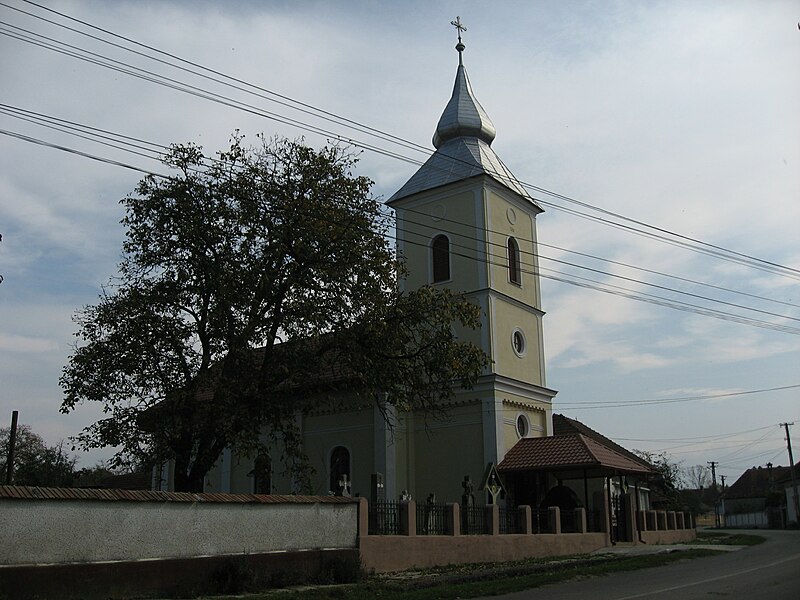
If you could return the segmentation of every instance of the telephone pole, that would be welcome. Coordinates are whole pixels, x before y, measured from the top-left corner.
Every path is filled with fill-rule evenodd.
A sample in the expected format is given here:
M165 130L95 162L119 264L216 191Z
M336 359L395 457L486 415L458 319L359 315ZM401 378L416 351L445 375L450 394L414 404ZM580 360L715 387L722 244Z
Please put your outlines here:
M6 472L5 481L6 485L11 485L13 482L15 455L18 415L18 411L14 410L12 413L12 418L8 444Z
M712 483L715 496L717 491L716 471L715 470L719 462L713 461L708 461L712 472ZM719 509L719 500L718 497L715 501L714 509L715 515L715 527L719 528L721 524Z
M789 458L790 473L793 490L793 503L795 514L795 522L800 524L800 501L798 497L798 490L797 481L795 475L794 461L792 452L791 441L789 430L789 426L794 425L794 421L790 423L786 422L779 425L785 428L787 446Z

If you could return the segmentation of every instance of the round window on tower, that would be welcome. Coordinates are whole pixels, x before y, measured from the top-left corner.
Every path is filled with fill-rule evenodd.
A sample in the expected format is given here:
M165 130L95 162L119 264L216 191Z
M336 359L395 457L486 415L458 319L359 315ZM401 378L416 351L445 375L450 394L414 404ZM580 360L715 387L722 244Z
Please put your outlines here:
M530 430L529 422L527 418L524 414L520 414L517 419L516 426L518 436L521 438L527 437Z
M527 348L526 342L524 334L521 329L515 329L512 335L512 346L517 356L521 357L525 356Z

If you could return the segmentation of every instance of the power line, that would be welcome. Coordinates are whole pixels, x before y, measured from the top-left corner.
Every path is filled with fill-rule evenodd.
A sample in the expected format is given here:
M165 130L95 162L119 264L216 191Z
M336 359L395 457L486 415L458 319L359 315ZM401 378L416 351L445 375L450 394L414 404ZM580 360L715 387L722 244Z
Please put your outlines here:
M656 305L742 324L794 334L800 334L800 329L726 312L652 294L636 291L574 275L571 275L550 269L540 268L538 272L521 268L521 272L577 286ZM30 142L68 152L103 162L120 166L165 178L169 177L162 174L153 172L121 162L107 159L27 136L0 129L0 133ZM483 263L490 264L489 259L460 253L453 252L452 255ZM542 270L553 271L559 275L549 275ZM427 248L427 244L420 243L415 245ZM405 243L415 244L406 239ZM392 236L386 236L390 239L397 239Z
M689 396L675 397L661 399L641 400L626 402L625 405L657 404L670 403L676 403L699 400L714 399L728 397L734 397L794 389L800 388L800 384L789 385L751 390L713 394ZM619 404L619 401L588 401L586 402L576 402L570 403L576 405L602 405ZM747 430L751 432L756 430ZM633 442L638 440L629 440ZM640 440L643 441L651 441L649 440Z
M277 97L295 105L290 105L282 101L278 102L273 97L268 97L204 74L149 55L64 25L34 14L0 3L2 5L27 15L121 49L204 78L263 98L326 120L355 129L361 132L376 136L383 140L401 144L405 148L428 152L424 147L399 137L365 125L357 121L345 118L290 98L267 89L227 75L194 62L183 59L177 56L128 38L28 0L27 3L62 17L125 41L184 63ZM658 232L644 232L635 228L585 214L553 204L553 208L564 210L569 213L620 228L692 250L720 258L778 274L787 275L794 273L800 275L800 270L795 269L769 261L761 259L686 236L630 218L546 189L526 183L520 182L525 187L601 213ZM371 146L355 140L347 139L352 143L366 149L408 162L418 162L401 155ZM261 114L261 115L308 131L308 124L274 114ZM334 133L316 129L313 133L340 137ZM662 235L674 236L680 240L669 240ZM691 245L697 244L705 246L705 250ZM250 106L242 104L241 106L231 106L237 108ZM194 86L187 86L192 89L200 90ZM549 204L540 199L536 200L542 203ZM213 93L207 92L214 96L223 97ZM188 92L187 88L178 90ZM134 67L127 65L140 71L145 71ZM761 265L753 264L753 260ZM163 78L170 81L175 81L168 78ZM209 99L213 99L206 96L200 96ZM502 178L502 174L495 175ZM317 111L312 113L308 111Z
M146 145L165 150L165 146L96 128L82 125L76 123L7 105L0 104L0 112L12 116L63 132L87 139L118 149L124 150L140 156L157 160L163 160L165 152L158 150L150 150ZM733 307L787 319L800 321L800 319L756 308L729 302L663 286L592 268L579 264L552 258L522 249L521 254L535 258L552 261L557 263L611 277L656 288L661 290L692 297ZM675 308L677 303L688 309L710 310L700 306L632 290L578 276L573 274L573 279L567 283L578 283L576 279L587 283L581 283L597 290L597 286L606 286L605 291L617 294L621 292L613 292L610 288L621 290L622 295L636 294L641 301L648 298L655 303ZM134 147L143 149L156 154L154 156L109 143L103 140L111 139L117 141L118 137L122 139L121 143L131 145L127 140L136 140ZM504 245L488 240L480 240L476 237L459 234L463 238L472 241L480 241L492 247L505 249ZM493 253L490 248L486 264L500 264L505 258L501 255ZM559 271L541 267L538 272L540 276L554 278L559 281L563 278L545 275L542 270L554 272L559 275L570 276ZM717 317L721 313L726 320L737 320L741 322L741 317L715 311ZM92 135L98 136L102 139L98 140L80 134L75 131L90 130ZM409 219L404 219L408 222L427 227L434 227ZM405 243L423 246L424 242L415 242L406 238ZM536 264L523 261L523 265L536 269ZM537 274L536 271L522 268L522 271L531 274ZM469 250L473 249L461 244L453 245ZM782 330L780 326L769 324L768 327ZM464 254L459 255L475 260L477 258ZM60 126L65 123L68 131ZM492 231L484 228L485 233ZM54 125L53 121L58 122L58 126ZM462 226L463 224L448 220ZM598 260L604 260L597 257L592 257ZM758 322L764 325L768 322Z

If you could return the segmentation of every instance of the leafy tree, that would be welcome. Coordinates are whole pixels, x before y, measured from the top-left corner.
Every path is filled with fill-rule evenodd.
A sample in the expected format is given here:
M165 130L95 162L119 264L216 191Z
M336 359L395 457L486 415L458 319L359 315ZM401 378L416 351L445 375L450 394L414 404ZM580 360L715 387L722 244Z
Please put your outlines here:
M64 448L64 442L51 446L46 444L42 437L32 431L29 425L21 424L17 427L13 479L13 483L17 485L60 487L67 487L72 485L75 475L76 457L70 455ZM10 427L0 429L0 462L3 466L3 475L6 471L8 458Z
M661 502L668 508L675 510L682 510L682 502L678 490L683 487L683 474L680 463L674 461L666 452L653 452L633 449L634 453L652 465L657 473L656 477L650 482L651 492L655 492L662 497Z
M400 409L432 413L452 394L454 381L471 387L488 362L480 348L456 340L453 323L473 329L479 325L479 308L445 290L427 288L403 293L396 285L404 270L388 239L390 223L379 201L370 195L371 180L352 173L356 158L338 145L317 151L295 141L262 139L257 148L246 148L237 134L228 149L211 161L194 145L175 145L165 162L179 173L165 180L150 176L141 181L134 194L124 199L126 236L118 277L105 288L99 302L76 313L78 342L59 381L66 394L60 410L68 413L84 402L101 402L107 416L85 429L76 439L83 448L115 446L121 450L109 463L115 468L128 457L142 462L174 459L176 489L200 491L204 477L226 446L251 454L263 450L258 444L282 448L286 467L296 476L307 472L293 417L311 403L334 398L339 387L347 386L349 401L363 404L381 399Z

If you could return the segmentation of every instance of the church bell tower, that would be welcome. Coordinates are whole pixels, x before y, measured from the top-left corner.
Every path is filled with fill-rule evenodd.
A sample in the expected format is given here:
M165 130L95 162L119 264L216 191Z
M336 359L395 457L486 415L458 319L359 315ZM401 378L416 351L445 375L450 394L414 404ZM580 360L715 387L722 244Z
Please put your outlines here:
M470 449L472 481L478 481L487 463L499 464L508 450L522 437L552 436L552 400L557 392L546 388L540 286L538 270L536 218L543 210L490 147L497 133L491 120L474 95L463 61L462 25L459 18L452 24L458 28L458 65L452 95L439 120L433 138L434 152L427 161L386 203L396 211L398 250L405 259L409 274L400 285L412 290L425 285L444 286L462 294L482 308L482 327L477 331L457 331L459 336L480 346L492 360L473 390L457 390L450 429L460 429L461 434L443 431L440 443L436 432L418 444L440 457L440 462L449 463L446 447L455 442ZM415 471L428 480L416 482L417 493L431 488L437 477L447 476L449 466L423 468L418 448ZM453 466L457 478L463 476L468 470ZM464 450L458 453L465 460Z

